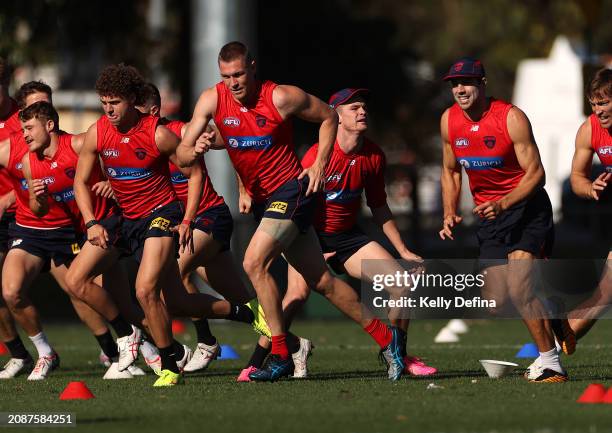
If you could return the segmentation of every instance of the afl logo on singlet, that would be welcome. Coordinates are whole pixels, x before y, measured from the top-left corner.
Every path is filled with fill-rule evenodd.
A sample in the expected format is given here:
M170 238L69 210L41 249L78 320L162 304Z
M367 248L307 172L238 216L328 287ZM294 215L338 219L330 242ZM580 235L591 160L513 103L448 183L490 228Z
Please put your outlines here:
M15 167L18 170L22 170L23 165L22 164L21 162L20 162L16 164Z
M239 141L234 138L230 138L228 141L229 146L233 148L237 148L239 145Z
M463 137L461 138L457 138L455 141L455 146L458 148L464 148L468 146L469 145L469 141L467 138L463 138Z
M240 125L240 121L238 118L234 117L227 117L223 119L223 124L226 126L233 128L237 127Z
M146 150L142 148L135 148L134 151L136 156L139 160L143 160L146 156Z
M604 156L612 155L612 146L605 146L607 147L602 147L598 150L598 154Z

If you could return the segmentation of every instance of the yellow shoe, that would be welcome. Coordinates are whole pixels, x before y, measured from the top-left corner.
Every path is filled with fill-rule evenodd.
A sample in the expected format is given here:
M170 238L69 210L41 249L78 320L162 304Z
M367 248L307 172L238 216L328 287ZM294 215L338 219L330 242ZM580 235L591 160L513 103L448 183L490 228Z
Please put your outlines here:
M252 323L252 326L255 332L261 335L266 337L271 338L271 332L265 319L265 315L263 309L256 298L245 304L254 314L254 319Z
M175 373L169 370L165 369L161 371L159 377L153 385L155 387L167 387L174 386L183 382L181 373Z

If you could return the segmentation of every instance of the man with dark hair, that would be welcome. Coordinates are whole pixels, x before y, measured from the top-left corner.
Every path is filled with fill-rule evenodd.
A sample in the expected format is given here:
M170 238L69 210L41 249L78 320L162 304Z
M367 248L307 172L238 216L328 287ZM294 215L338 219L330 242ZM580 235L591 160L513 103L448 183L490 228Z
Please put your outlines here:
M159 123L157 117L141 114L134 106L141 103L144 81L135 68L123 65L113 65L104 69L95 83L105 114L88 129L78 163L74 184L76 199L87 228L87 241L105 250L112 243L107 229L96 218L86 182L101 158L124 218L119 233L140 265L136 279L136 296L144 311L149 330L159 350L161 359L161 374L154 386L174 386L181 381L180 369L189 360L190 354L180 345L174 344L171 333L169 311L176 314L200 317L222 318L251 323L254 315L247 307L236 305L202 294L188 294L181 282L176 257L179 246L184 249L189 247L191 238L191 221L195 216L202 189L202 173L199 165L182 171L189 180L187 205L184 211L172 188L168 167L168 159L176 162L174 151L180 140L170 131ZM174 227L186 221L188 230L179 230L179 243L175 242ZM164 301L160 296L163 289Z
M603 68L596 73L586 89L586 95L592 108L592 114L583 122L578 131L575 141L575 151L573 159L570 180L572 189L575 194L584 199L599 201L610 194L608 184L612 178L612 69ZM593 295L568 314L569 324L578 339L586 335L595 323L598 317L606 311L612 303L612 246L611 244L600 282ZM604 169L603 173L591 180L593 158L596 153ZM541 359L537 358L528 368L528 377L534 377L542 370Z
M20 109L22 109L39 101L47 101L52 102L52 91L51 87L42 81L31 81L22 85L16 94L15 98Z
M201 137L211 119L215 121L233 164L248 194L254 201L253 211L259 225L246 250L243 266L256 291L272 333L271 354L265 367L249 374L250 380L273 381L291 374L295 368L290 354L300 350L300 341L288 334L283 317L279 290L269 270L271 263L281 254L304 278L310 286L322 294L347 315L372 331L371 335L385 349L389 378L395 380L400 378L404 367L398 330L382 324L378 319L366 320L362 315L362 309L357 296L350 286L331 275L326 266L311 223L314 204L312 194L320 191L324 180L324 174L337 130L338 116L327 104L297 87L258 80L255 76L256 67L245 45L239 42L231 42L220 50L218 64L222 80L217 85L202 92L182 142L177 151L178 160L184 165L194 164L208 149L215 146L213 133L208 134L208 141ZM303 171L294 150L291 119L295 116L319 124L319 151L313 165Z
M442 239L453 239L453 228L463 220L457 213L461 184L461 167L465 167L476 206L473 211L478 217L478 235L481 265L487 267L487 290L496 290L498 305L502 305L509 296L519 311L538 348L543 362L541 373L530 381L554 383L567 381L567 374L560 363L553 334L547 326L545 309L529 283L534 259L548 255L552 246L553 230L552 207L544 187L545 175L529 120L521 110L510 104L486 96L486 81L484 67L480 61L464 57L453 64L444 80L450 82L455 104L444 112L441 119L441 135L443 140L442 185L444 213L443 226L439 234ZM567 353L574 353L575 337L564 320L563 325L554 325L557 337ZM500 277L499 287L489 283L493 275Z

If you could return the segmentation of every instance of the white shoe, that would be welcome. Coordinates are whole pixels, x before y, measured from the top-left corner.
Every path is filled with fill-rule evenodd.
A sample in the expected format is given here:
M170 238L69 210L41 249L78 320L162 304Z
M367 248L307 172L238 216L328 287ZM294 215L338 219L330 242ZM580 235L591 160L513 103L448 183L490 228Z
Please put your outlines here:
M113 362L108 369L102 379L109 379L113 380L120 379L132 379L133 375L130 373L129 368L123 371L119 371L117 362Z
M185 372L193 372L205 369L209 366L211 362L217 358L221 353L220 346L217 341L214 345L207 345L203 343L198 343L195 351L191 359L185 366L183 370Z
M529 380L534 380L538 378L542 373L543 371L542 362L540 357L537 357L528 367L524 374L524 377Z
M33 362L32 358L28 356L26 359L12 358L8 361L0 372L0 379L10 379L15 377L21 373L31 370L33 366Z
M141 368L134 364L130 365L125 371L128 371L133 376L145 376L146 374Z
M138 351L141 341L141 330L133 325L132 328L132 334L117 339L118 350L119 352L118 367L121 372L126 369L138 358Z
M294 365L294 369L293 378L306 378L308 374L307 363L308 357L310 357L313 348L312 343L310 340L300 337L299 336L300 346L299 350L291 355L293 360Z
M100 349L99 360L100 364L107 368L111 366L111 359L101 350Z
M161 362L161 358L158 354L154 357L150 358L145 357L145 362L149 368L151 368L154 373L159 376L161 375L161 368L162 364Z
M178 367L181 372L183 371L185 366L188 364L191 359L193 355L193 351L187 346L183 344L184 354L184 355L181 360L176 361ZM161 364L161 359L160 362Z
M31 373L26 380L32 381L43 380L49 375L49 373L58 367L60 363L59 356L55 353L51 354L53 355L39 357Z

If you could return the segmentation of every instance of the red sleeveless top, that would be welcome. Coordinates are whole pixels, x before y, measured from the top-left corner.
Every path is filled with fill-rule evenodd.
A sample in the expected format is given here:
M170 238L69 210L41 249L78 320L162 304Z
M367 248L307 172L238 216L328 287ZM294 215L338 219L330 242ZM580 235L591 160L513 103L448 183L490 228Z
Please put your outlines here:
M596 116L593 114L589 117L592 130L591 144L593 149L598 156L602 164L607 172L612 172L612 136L609 130L602 127Z
M294 150L291 121L282 119L272 100L272 93L277 84L270 81L258 83L258 96L254 107L245 107L234 99L229 89L221 82L216 85L218 100L214 120L224 140L229 156L247 191L256 203L265 202L275 190L291 179L295 179L301 172L300 162Z
M106 116L102 116L97 122L97 150L104 164L105 170L114 192L119 205L125 217L131 219L138 219L150 214L153 210L166 205L176 200L176 195L171 185L168 167L168 159L160 153L155 141L155 132L159 118L151 115L142 115L135 126L124 134L120 133L109 121Z
M456 103L450 108L448 120L448 130L450 142L457 162L463 166L468 176L472 194L477 205L487 201L497 201L506 195L516 187L524 175L524 170L520 167L514 150L514 146L507 129L507 115L513 106L503 101L491 98L489 109L479 121L475 122L469 120L464 114L462 109Z
M0 117L0 141L8 139L13 133L17 133L21 134L21 124L18 116L19 110L16 101L11 98L10 100L11 106L7 115L3 117ZM4 168L0 168L0 195L4 195L13 190L13 184L9 172ZM16 204L14 204L5 211L13 214L16 210Z

